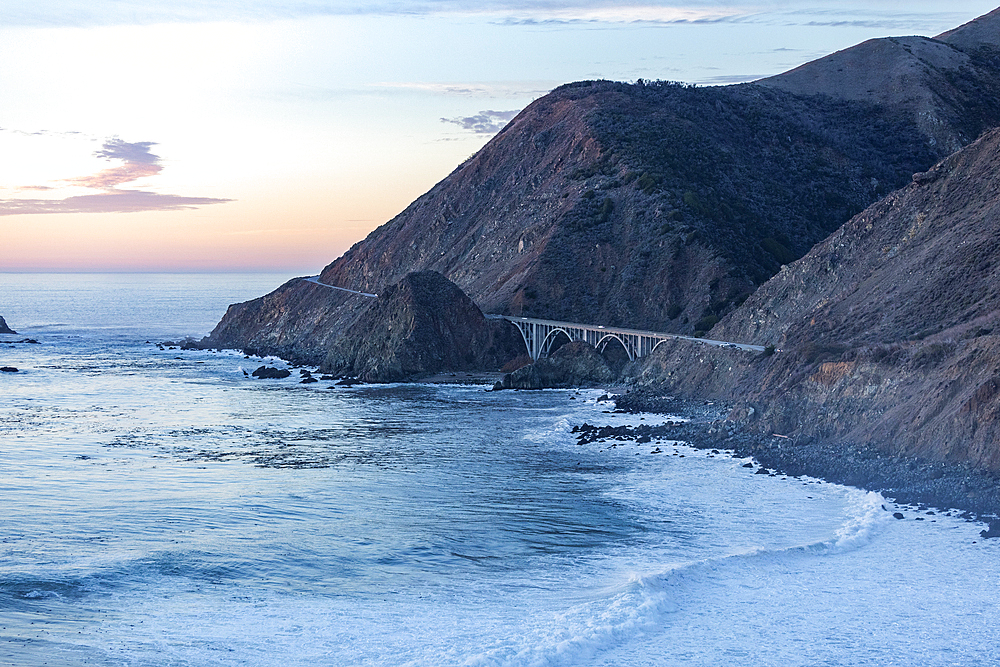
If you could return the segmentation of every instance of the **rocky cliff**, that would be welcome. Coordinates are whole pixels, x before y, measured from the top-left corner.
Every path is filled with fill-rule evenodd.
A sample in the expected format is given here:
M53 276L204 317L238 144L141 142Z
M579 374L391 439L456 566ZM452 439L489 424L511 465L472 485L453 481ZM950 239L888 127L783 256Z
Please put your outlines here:
M526 352L522 337L515 327L505 320L488 320L479 309L460 289L436 271L410 273L396 284L383 291L373 305L362 313L331 347L321 366L323 372L357 377L370 382L391 382L416 379L429 374L447 371L468 371L499 370L503 365Z
M712 335L735 340L776 343L781 351L767 358L700 346L664 345L640 368L631 370L643 382L688 395L709 396L739 401L743 406L732 415L758 431L872 448L891 454L962 463L1000 472L1000 249L1000 131L994 131L927 171L914 175L912 184L870 207L760 288L746 303L722 321Z
M526 365L504 376L494 389L528 389L561 388L602 385L607 385L615 381L616 376L602 355L588 343L581 341L574 341L559 347L550 357L539 359L535 363Z
M246 302L231 305L221 321L199 345L206 348L239 349L251 354L264 356L276 355L296 363L318 365L325 359L331 345L371 304L371 298L322 286L296 277L265 296Z
M324 283L377 293L413 270L436 270L453 281L487 312L528 315L686 333L708 330L778 270L801 255L858 212L1000 120L1000 90L994 14L937 38L903 38L867 43L756 84L702 88L666 83L582 82L561 87L529 106L483 149L419 199L323 270ZM299 281L287 284L267 297L233 307L212 336L213 343L321 361L334 340L366 306L362 300Z

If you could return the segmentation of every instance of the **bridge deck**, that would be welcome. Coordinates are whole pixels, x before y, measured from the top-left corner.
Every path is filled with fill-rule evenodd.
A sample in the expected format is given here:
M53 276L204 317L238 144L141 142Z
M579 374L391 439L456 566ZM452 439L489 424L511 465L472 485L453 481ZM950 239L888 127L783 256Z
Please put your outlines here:
M559 333L565 334L571 341L582 340L601 350L610 340L617 340L625 349L631 360L650 354L657 345L666 340L684 340L711 345L732 347L749 351L764 351L763 346L692 337L676 334L594 325L522 317L498 315L487 315L493 319L504 319L513 323L519 330L524 338L530 356L534 359L547 356Z

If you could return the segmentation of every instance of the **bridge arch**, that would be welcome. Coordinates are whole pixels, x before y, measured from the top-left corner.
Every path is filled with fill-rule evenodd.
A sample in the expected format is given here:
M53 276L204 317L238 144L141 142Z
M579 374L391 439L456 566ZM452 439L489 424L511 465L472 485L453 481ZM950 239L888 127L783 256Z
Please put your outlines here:
M595 347L599 353L604 354L607 349L609 344L617 343L627 356L629 361L633 361L636 358L635 351L629 343L620 336L616 334L608 334L599 340Z
M652 354L655 350L658 347L662 344L667 342L671 339L663 339L656 342L656 343L650 350L648 354Z
M539 357L547 357L560 347L574 340L568 331L562 328L554 328L546 334L541 344ZM566 339L558 344L555 343L563 338Z

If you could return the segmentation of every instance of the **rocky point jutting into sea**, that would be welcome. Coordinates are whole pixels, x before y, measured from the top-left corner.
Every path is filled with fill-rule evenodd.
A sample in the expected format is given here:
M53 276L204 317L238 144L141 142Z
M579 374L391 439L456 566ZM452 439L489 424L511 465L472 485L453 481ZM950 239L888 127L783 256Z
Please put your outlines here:
M982 511L995 507L995 474L1000 472L1000 349L996 251L1000 116L1000 9L935 38L907 37L872 40L756 83L707 88L660 82L567 84L529 106L480 151L422 197L321 271L319 282L363 292L403 294L415 271L436 271L457 286L454 291L435 279L454 312L470 313L462 291L483 311L673 332L777 347L773 356L676 340L622 369L617 380L638 389L632 404L655 405L658 396L725 402L729 407L710 435L744 433L823 455L798 457L814 475L838 468L849 457L883 470L926 469L923 479L974 471L950 502ZM357 294L295 279L262 298L233 306L202 346L246 349L374 379L410 379L441 370L497 369L523 352L518 335L501 322L486 328L475 314L448 320L470 331L448 334L456 347L429 355L414 351L443 332L441 321L416 334L423 316L411 311ZM887 477L859 472L846 481L877 486ZM544 386L543 372L520 370L526 386ZM366 333L385 330L385 341L366 340Z

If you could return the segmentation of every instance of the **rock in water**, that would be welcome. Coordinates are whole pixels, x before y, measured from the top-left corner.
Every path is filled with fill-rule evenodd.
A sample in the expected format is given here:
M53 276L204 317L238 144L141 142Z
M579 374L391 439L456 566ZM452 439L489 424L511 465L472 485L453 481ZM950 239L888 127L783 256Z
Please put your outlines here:
M461 371L495 370L525 351L523 341L514 326L503 320L488 320L474 303L453 283L435 270L409 273L396 284L383 290L377 301L334 343L321 367L322 372L338 375L355 376L367 382L389 382L409 380L433 373Z
M16 335L17 332L9 328L9 327L2 316L0 316L0 334L12 334Z
M281 379L289 377L291 373L288 369L279 369L274 367L270 367L262 365L255 370L251 375L260 379Z

